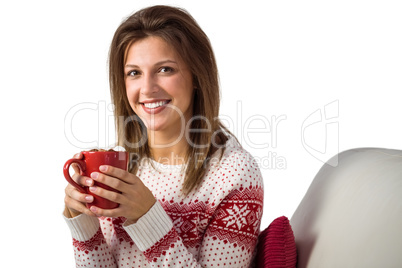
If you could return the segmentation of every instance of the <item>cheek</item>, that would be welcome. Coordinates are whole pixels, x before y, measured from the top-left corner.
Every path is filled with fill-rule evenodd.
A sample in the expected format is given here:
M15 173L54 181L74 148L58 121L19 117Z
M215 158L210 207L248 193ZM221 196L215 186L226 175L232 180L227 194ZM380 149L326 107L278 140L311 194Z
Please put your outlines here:
M169 80L167 83L165 88L169 88L169 92L168 92L171 96L175 96L176 98L180 98L183 102L187 103L191 101L191 98L193 89L191 81L188 81L179 76L174 79Z
M134 105L138 102L138 90L133 89L135 88L135 87L129 83L126 83L126 95L129 102L132 108L134 109Z

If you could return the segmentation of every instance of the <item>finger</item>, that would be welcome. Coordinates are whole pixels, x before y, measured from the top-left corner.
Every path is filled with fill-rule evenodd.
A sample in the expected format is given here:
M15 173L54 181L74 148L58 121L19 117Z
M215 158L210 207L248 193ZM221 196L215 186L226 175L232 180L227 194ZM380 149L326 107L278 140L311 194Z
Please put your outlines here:
M91 186L93 187L89 187L89 191L92 193L104 198L108 200L119 204L125 199L123 195L120 193L113 191L107 190L101 187L95 186Z
M77 164L74 163L70 165L73 167L75 173L79 174L80 172L79 166ZM73 158L78 159L82 159L83 157L83 156L82 152L78 153L73 156Z
M110 187L117 190L118 191L122 192L126 189L127 189L128 184L119 178L114 177L97 172L93 172L92 174L91 172L91 178L94 180Z
M103 165L99 167L99 170L104 174L108 175L112 177L118 178L123 181L130 184L133 184L135 181L136 176L130 173L125 170L111 166L107 165Z
M79 191L74 187L70 185L68 185L65 190L66 196L67 196L79 202L84 203L92 203L94 199L95 198L91 195L86 193L82 193Z
M120 207L113 209L103 209L95 206L91 206L90 208L90 212L98 216L110 217L115 218L113 217L118 217L122 215Z
M72 164L71 165L71 166L73 169L75 173L76 174L80 174L80 169L78 165L74 163Z
M83 157L83 156L82 152L80 152L76 154L73 156L73 158L78 159L82 159Z
M66 187L65 204L70 210L77 211L81 213L84 213L90 216L96 216L87 208L86 204L88 201L93 202L93 197L89 195L78 197L73 192L77 192L74 187ZM82 195L82 194L78 192L77 195ZM89 198L85 197L87 196L91 197Z
M65 204L70 210L74 210L87 215L90 216L96 216L95 214L82 203L67 196L65 198Z
M72 177L72 179L75 181L79 184L83 186L92 186L94 183L93 179L92 179L89 177L81 175L76 173L76 175L75 173Z

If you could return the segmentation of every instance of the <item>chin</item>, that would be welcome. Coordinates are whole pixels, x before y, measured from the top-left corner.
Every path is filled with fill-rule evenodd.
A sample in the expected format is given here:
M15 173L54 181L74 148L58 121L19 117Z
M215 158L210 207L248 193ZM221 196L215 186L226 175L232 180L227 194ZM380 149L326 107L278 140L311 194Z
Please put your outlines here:
M166 125L164 123L160 122L151 122L148 120L147 120L142 121L144 122L146 127L148 131L162 131L166 129Z

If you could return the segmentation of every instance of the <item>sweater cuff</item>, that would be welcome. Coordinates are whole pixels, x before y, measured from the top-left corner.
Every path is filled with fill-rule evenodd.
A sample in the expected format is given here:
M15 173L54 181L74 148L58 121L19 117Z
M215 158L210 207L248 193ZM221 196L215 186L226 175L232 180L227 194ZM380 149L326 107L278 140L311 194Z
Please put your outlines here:
M99 229L100 225L98 218L89 216L84 214L79 215L73 218L68 218L63 215L64 218L71 232L72 237L77 240L80 241L86 241L91 239L96 233Z
M149 211L145 214L135 223L127 226L123 225L123 227L130 236L137 246L141 251L145 251L153 245L160 240L172 229L173 225L171 218L167 214L160 203L156 201Z

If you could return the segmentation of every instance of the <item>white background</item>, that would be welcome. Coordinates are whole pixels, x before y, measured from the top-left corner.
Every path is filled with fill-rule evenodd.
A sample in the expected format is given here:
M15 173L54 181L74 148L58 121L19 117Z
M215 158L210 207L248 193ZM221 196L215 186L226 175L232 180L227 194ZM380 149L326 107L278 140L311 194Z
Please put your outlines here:
M398 93L402 88L402 6L400 1L226 1L185 1L40 1L2 1L0 5L0 53L1 177L1 241L6 251L1 251L2 262L11 261L10 267L74 267L73 254L69 231L62 218L65 181L62 172L64 162L81 149L70 135L83 142L97 141L100 147L112 140L113 126L111 117L107 75L107 60L108 48L115 29L126 16L143 7L155 4L169 4L183 7L190 12L210 38L215 52L220 72L222 95L221 115L232 120L230 128L239 137L245 148L261 161L265 187L263 229L277 216L285 215L290 218L322 164L337 152L356 147L380 147L402 149L400 118L402 110ZM94 110L76 111L77 105L86 105ZM240 131L247 128L259 133L245 133ZM283 119L274 124L274 117Z

